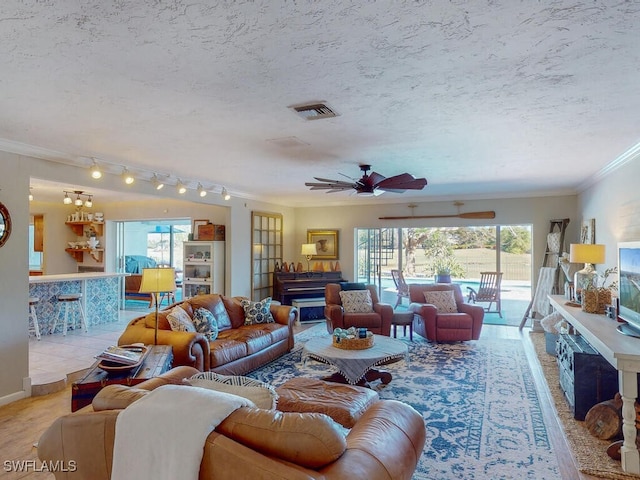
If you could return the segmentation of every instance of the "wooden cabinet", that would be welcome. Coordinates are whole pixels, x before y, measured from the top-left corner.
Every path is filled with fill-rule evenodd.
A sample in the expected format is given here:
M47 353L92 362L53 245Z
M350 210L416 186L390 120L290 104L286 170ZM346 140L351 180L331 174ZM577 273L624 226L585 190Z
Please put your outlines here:
M225 241L194 241L183 243L183 297L186 299L196 295L213 293L224 294Z
M65 248L65 251L75 259L79 263L84 261L84 254L86 253L92 257L96 262L101 263L103 262L104 249L102 247L103 242L102 238L104 229L104 222L86 221L68 221L64 223L74 232L77 237L83 237L76 242L84 242L83 246ZM99 241L99 247L93 249L86 245L87 239L85 235L87 230L95 232L96 236Z
M562 390L576 420L584 420L589 409L598 403L612 398L618 390L618 384L617 371L579 335L559 334L556 347L559 372L559 382Z

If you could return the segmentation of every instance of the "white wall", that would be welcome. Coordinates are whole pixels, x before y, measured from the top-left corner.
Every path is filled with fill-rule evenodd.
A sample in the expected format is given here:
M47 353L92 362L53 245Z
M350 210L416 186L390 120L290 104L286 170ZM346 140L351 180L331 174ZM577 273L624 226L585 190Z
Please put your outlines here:
M582 192L578 197L578 208L581 213L581 219L595 219L595 238L597 243L606 245L606 265L597 265L595 269L602 273L607 268L617 266L617 243L624 241L640 241L640 157L632 161L615 170L600 181Z
M28 297L28 239L29 217L28 200L29 178L28 172L21 163L18 156L0 151L0 169L2 173L0 181L0 200L8 209L12 223L12 231L7 241L0 249L0 324L0 366L0 404L16 400L28 394L30 390L30 383L28 383L28 332L27 319Z

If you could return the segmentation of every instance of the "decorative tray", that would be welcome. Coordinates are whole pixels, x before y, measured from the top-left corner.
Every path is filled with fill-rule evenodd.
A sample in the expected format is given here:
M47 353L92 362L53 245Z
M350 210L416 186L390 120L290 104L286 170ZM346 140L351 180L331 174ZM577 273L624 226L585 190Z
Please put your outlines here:
M367 331L367 335L365 338L361 338L355 337L351 338L351 335L344 337L340 337L335 335L331 338L333 338L332 343L334 347L347 350L361 350L373 347L374 343L374 337L371 331Z
M147 346L133 345L122 345L121 348L125 348L129 349L142 350L142 353L139 360L133 364L124 364L116 362L106 360L102 359L98 365L99 368L108 372L112 372L116 373L125 372L136 369L141 366L150 350Z

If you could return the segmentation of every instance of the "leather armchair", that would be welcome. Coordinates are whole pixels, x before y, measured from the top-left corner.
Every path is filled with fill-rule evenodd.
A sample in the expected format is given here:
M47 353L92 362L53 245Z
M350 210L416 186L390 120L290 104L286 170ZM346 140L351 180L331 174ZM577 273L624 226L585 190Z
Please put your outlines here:
M365 287L370 293L373 304L373 312L369 313L349 313L344 310L339 292L342 291L341 285L336 283L328 283L325 287L325 313L327 329L330 334L336 328L348 328L352 326L357 327L366 328L375 334L390 336L393 308L390 304L380 303L375 285L368 285Z
M414 313L413 327L415 332L431 341L444 342L477 340L480 336L484 315L484 310L482 306L465 303L459 284L409 284L409 297L410 301L409 310ZM429 291L442 291L445 290L453 290L458 312L439 312L435 305L426 303L424 292Z

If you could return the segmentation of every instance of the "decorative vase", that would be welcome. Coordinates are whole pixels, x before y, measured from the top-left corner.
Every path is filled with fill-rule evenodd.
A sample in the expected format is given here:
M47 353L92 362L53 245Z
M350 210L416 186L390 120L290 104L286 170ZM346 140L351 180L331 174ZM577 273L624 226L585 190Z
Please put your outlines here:
M437 274L435 277L435 283L451 283L451 275L449 274Z
M581 306L583 311L589 313L598 313L598 290L595 288L584 288L581 293Z
M597 301L598 305L596 313L601 314L605 314L606 310L606 306L612 304L612 294L610 288L597 288Z

